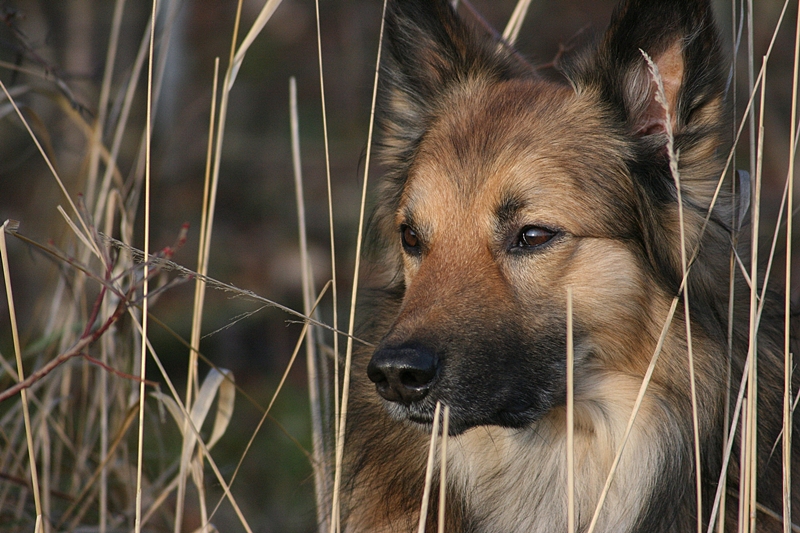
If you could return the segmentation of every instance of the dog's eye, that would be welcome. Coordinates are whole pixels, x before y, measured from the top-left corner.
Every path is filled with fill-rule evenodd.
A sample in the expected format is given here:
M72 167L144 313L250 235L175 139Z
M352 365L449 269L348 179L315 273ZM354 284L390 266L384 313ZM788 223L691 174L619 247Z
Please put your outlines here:
M519 235L517 246L521 248L531 248L543 245L550 241L557 233L545 228L537 226L528 226L523 228Z
M416 232L409 225L401 225L401 235L403 246L406 250L408 252L412 254L418 254L420 251L420 241Z

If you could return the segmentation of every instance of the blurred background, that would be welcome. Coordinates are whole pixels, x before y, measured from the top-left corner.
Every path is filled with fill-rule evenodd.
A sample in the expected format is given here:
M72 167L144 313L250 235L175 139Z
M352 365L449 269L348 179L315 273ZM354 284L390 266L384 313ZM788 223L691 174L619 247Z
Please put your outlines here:
M303 307L289 120L289 77L296 76L310 258L317 292L331 276L325 164L314 1L284 0L248 53L230 96L221 163L219 191L208 275L300 311ZM0 0L0 77L44 145L73 201L88 187L88 133L81 124L93 125L101 114L98 106L115 7L112 0ZM166 54L160 90L154 109L152 146L151 247L157 250L174 243L184 223L189 223L188 239L173 260L196 270L215 57L227 68L237 4L235 0L160 0L155 54ZM319 7L329 133L339 293L342 303L349 300L382 3L378 0L321 0ZM254 532L309 532L315 529L313 474L306 452L312 448L305 365L298 361L247 457L232 490ZM208 290L203 325L202 353L216 365L231 370L239 387L264 407L269 401L288 362L301 328L285 313L268 308L238 320L242 314L256 311L261 305L218 291ZM53 242L68 254L76 253L70 230L56 208L67 200L7 98L0 95L0 220L19 220L20 233L40 243ZM545 76L557 76L558 58L593 40L607 26L614 0L533 0L517 44ZM770 240L787 169L796 6L790 6L770 59L765 118L763 228L765 243ZM9 251L17 318L25 345L25 364L31 372L57 353L37 348L65 266L11 238ZM125 1L102 139L109 147L150 14L151 2ZM0 444L0 490L17 496L0 500L0 531L31 530L21 516L32 514L32 501L24 489L25 463L5 424ZM133 191L142 171L140 157L145 118L146 76L139 78L117 160L122 190ZM223 475L228 479L263 413L249 401L238 396L232 420L213 453ZM185 339L190 337L194 283L185 283L166 291L152 307L153 314ZM153 327L150 338L179 391L185 388L188 349L163 328ZM150 476L157 477L171 450L180 447L180 431L170 422L155 417L148 447ZM767 51L783 2L763 0L756 7L753 55L758 59ZM489 24L502 31L515 6L516 0L471 0ZM0 301L0 355L14 361L6 297ZM134 221L132 245L143 247L142 195L126 197ZM213 521L222 532L242 530L231 506L223 505ZM732 3L719 1L716 7L723 35L732 43ZM243 1L241 38L263 6L262 0ZM54 491L54 508L63 509L77 486L66 481ZM745 60L739 60L737 90L739 117L747 94ZM189 497L183 531L194 531L197 499ZM147 525L153 531L172 530L168 515ZM212 475L206 478L209 494L221 494ZM746 150L739 151L737 167L749 169ZM0 404L0 417L12 412L12 399ZM330 321L330 299L325 300L321 317ZM150 367L147 378L162 382L160 372ZM3 370L0 391L14 382ZM80 531L96 530L88 517ZM119 530L128 530L133 522L120 521ZM369 173L376 181L381 170L378 166Z

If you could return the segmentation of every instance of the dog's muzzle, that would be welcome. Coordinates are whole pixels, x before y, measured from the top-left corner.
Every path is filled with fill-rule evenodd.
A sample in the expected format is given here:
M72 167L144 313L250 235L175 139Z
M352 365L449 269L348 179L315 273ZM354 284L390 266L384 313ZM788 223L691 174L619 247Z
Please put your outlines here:
M367 368L367 374L370 380L376 384L377 392L386 400L407 405L420 401L427 395L438 373L439 365L438 357L429 349L424 347L381 347L374 354Z

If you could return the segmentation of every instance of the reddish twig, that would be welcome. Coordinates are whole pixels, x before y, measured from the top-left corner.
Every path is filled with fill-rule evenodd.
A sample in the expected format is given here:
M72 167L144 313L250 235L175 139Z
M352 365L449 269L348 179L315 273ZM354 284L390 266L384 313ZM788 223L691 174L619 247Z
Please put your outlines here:
M97 340L120 318L127 308L127 299L122 299L112 315L98 328L89 334L85 334L68 350L60 354L42 367L23 380L8 388L0 394L0 402L1 402L17 394L22 390L29 388L38 381L43 378L59 366L71 359L78 356L85 356L85 350Z
M141 378L137 376L120 371L87 354L82 352L81 356L92 364L96 365L109 372L120 377L139 383L143 383L154 388L158 388L160 386L157 382Z
M30 387L48 374L53 370L70 359L81 354L85 348L91 344L93 337L82 337L72 348L67 351L62 353L26 378L0 393L0 403L17 394L22 390Z

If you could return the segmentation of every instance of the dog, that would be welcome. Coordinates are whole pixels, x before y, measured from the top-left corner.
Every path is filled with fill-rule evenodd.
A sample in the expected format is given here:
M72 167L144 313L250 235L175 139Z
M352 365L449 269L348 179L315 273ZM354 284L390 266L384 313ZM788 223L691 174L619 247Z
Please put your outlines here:
M563 62L560 81L543 77L507 44L472 18L459 16L447 0L389 0L385 22L385 52L380 72L380 154L386 169L371 220L375 264L382 265L388 281L367 291L368 311L359 335L375 347L355 354L345 444L341 518L344 532L417 532L430 438L437 402L450 408L444 530L455 532L567 532L569 501L575 506L575 531L615 532L686 532L709 526L720 479L726 479L726 529L737 531L741 431L737 431L724 477L725 436L734 414L749 348L750 291L739 269L734 269L733 307L729 314L732 242L747 243L746 230L739 232L746 196L731 191L731 176L718 188L732 139L726 90L729 67L708 0L624 0L598 42ZM758 333L757 511L752 510L759 531L782 531L783 304L780 295L766 300ZM567 494L567 287L572 291L574 362L574 497ZM437 531L438 498L432 496L425 531ZM626 431L642 382L651 375L628 436ZM616 473L604 496L604 485L613 465ZM614 458L627 434L625 446L617 464ZM741 257L749 257L746 245L738 245ZM438 494L438 468L431 493Z

